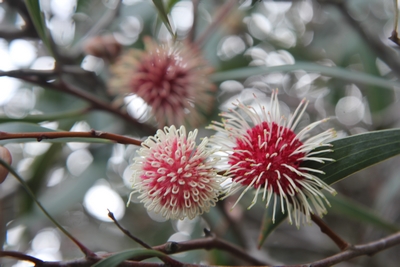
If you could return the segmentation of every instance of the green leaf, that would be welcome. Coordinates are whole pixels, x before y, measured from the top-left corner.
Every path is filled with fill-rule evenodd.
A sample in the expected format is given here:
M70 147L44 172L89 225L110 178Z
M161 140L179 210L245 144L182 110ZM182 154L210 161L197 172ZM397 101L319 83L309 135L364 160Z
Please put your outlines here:
M82 115L87 112L87 108L84 109L71 111L55 113L50 114L30 115L27 116L22 118L9 118L11 117L0 116L0 124L2 123L15 122L19 122L36 123L48 121L54 121L69 118L75 118L78 116Z
M28 10L30 16L33 22L35 28L40 38L43 42L50 53L52 52L51 46L52 47L48 34L49 34L45 21L43 13L41 12L39 0L25 0L25 4Z
M116 266L126 260L134 257L143 256L149 256L162 257L166 255L158 251L145 249L131 249L129 250L123 251L115 254L100 261L93 265L91 266L94 267L111 267Z
M179 2L181 0L169 0L167 4L167 13L169 13L171 11L175 4Z
M341 180L363 169L400 154L400 129L393 129L391 130L386 130L370 132L343 138L332 142L334 152L330 152L319 154L319 157L336 159L336 161L323 164L320 163L307 161L302 165L305 167L322 170L326 174L321 179L328 184L332 184ZM275 225L271 220L265 219L259 237L259 246L261 246L267 237L287 216L281 212L280 206L277 205L275 220ZM265 216L272 216L268 208L265 213ZM385 225L385 222L381 221L380 226ZM314 151L320 150L325 148L318 148ZM368 217L364 214L364 220ZM371 216L368 221L371 223ZM363 212L359 210L359 215Z
M168 16L168 15L165 8L162 0L153 0L153 2L156 7L160 18L163 22L168 30L172 36L175 36L175 34L172 29Z
M352 200L341 195L334 196L326 195L326 197L329 201L332 207L332 211L346 216L346 217L374 225L384 230L392 232L396 232L400 231L400 227L385 220L379 216L372 210L368 208L363 206Z
M216 73L211 76L211 80L215 82L221 82L227 80L231 80L244 79L254 75L260 75L275 72L289 72L299 70L303 70L307 72L319 73L322 75L331 77L355 83L379 86L383 88L399 90L400 86L400 83L375 76L370 74L352 71L338 67L329 67L320 65L315 63L303 62L297 62L296 64L290 65L285 65L269 67L248 67Z

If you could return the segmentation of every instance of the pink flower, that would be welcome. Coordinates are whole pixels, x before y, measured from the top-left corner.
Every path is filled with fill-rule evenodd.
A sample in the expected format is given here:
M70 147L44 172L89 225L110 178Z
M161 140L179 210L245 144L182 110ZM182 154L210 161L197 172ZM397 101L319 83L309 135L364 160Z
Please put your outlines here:
M335 131L331 129L314 136L309 136L310 131L327 120L318 121L309 125L296 134L294 131L300 120L309 102L303 100L292 115L288 119L280 115L279 103L276 90L272 95L268 113L264 106L260 106L262 114L257 114L253 107L248 107L239 102L234 105L238 108L220 115L225 118L221 123L215 122L209 127L223 134L210 139L225 153L225 161L229 167L226 174L232 178L232 182L226 190L227 197L244 188L235 205L242 198L245 193L251 189L255 190L253 200L249 208L256 204L259 194L268 207L272 200L273 210L273 221L275 221L276 206L279 198L282 212L287 210L289 222L293 224L293 217L297 228L300 224L302 216L304 222L310 222L310 214L315 212L320 216L326 213L325 203L330 204L320 190L323 189L335 195L336 191L316 176L324 174L321 170L302 167L301 163L305 161L315 161L323 163L334 159L318 157L320 153L332 151L326 141L334 137ZM318 147L328 147L317 152L311 151Z
M220 181L214 168L217 158L210 156L216 151L207 149L208 138L204 138L199 146L196 147L196 142L197 130L193 131L186 135L185 127L181 126L178 130L173 126L169 127L165 127L164 131L158 130L154 137L150 137L143 142L140 151L138 152L139 156L135 158L132 167L135 172L134 176L133 193L140 193L139 198L146 208L154 211L169 219L183 219L187 216L190 220L204 212L208 212L211 206L215 206L220 192Z
M132 49L124 54L120 58L111 68L112 77L110 80L109 85L111 92L118 95L125 94L135 94L143 99L148 105L157 122L160 127L171 125L181 125L185 124L192 127L198 125L204 121L204 116L209 113L212 108L214 100L213 93L216 87L208 80L207 76L212 72L212 68L208 66L206 62L202 57L198 49L191 44L177 42L173 44L168 43L158 44L148 37L144 37L145 50L141 51Z

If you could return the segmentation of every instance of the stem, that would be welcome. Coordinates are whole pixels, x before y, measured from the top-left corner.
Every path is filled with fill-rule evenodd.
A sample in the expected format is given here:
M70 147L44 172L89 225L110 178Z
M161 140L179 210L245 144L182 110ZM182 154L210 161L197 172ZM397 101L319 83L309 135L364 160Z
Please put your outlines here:
M62 232L73 242L77 245L87 258L96 257L97 257L95 253L90 250L79 241L75 238L62 226L52 217L37 199L34 194L31 190L26 182L20 177L18 173L16 173L12 167L2 159L0 157L0 164L4 166L9 172L13 174L15 178L19 181L24 188L34 201L42 211L53 223L53 224L57 226L61 232Z
M399 15L398 4L398 0L394 0L395 13L394 24L393 30L390 37L388 38L391 40L395 43L400 46L400 39L398 37L398 23Z
M162 245L154 246L153 249L162 252L166 254L173 254L188 251L200 249L210 250L213 249L218 249L229 252L233 255L254 265L260 266L268 264L250 255L245 251L241 248L237 246L219 238L213 235L203 238L197 239L176 243L178 242L168 242ZM144 258L142 257L134 260L143 260Z
M114 214L108 210L108 215L110 218L122 232L136 242L143 247L148 249L152 249L152 247L140 239L134 236L127 230L121 226L114 216Z
M237 3L237 1L232 0L228 0L224 5L220 7L218 11L216 12L215 19L201 35L195 42L195 43L197 47L201 47L211 35L218 27L221 23L226 17L231 10Z
M30 83L49 89L69 94L84 100L90 103L93 108L99 110L103 110L115 115L125 120L131 125L147 135L155 134L156 129L152 127L145 124L140 123L135 119L129 115L129 114L118 109L82 89L76 87L70 84L68 84L59 79L55 81L51 81L58 78L58 73L52 70L41 70L19 69L21 70L4 71L0 71L0 77L5 76L10 77L17 78Z
M14 258L19 260L28 261L34 263L36 267L36 265L40 265L44 263L43 261L37 258L24 254L20 252L14 251L0 251L0 257L7 257Z
M142 141L132 138L116 134L109 133L92 130L89 132L69 132L65 131L59 132L36 132L16 133L0 132L0 140L15 139L30 138L34 138L39 142L46 139L71 138L93 138L110 140L116 142L116 143L132 145L141 146Z
M188 40L192 43L194 41L196 30L197 22L197 18L198 10L199 0L192 0L193 12L193 23L188 35Z
M311 217L314 223L316 223L319 227L322 233L326 234L329 238L330 237L333 242L343 251L351 247L351 245L340 237L319 217L313 214L311 214Z
M140 239L134 236L127 230L120 225L114 216L114 214L108 210L108 215L122 232L139 244L145 248L152 250L154 249L149 245ZM159 257L162 261L170 266L182 266L183 264L165 255L163 256L159 256Z

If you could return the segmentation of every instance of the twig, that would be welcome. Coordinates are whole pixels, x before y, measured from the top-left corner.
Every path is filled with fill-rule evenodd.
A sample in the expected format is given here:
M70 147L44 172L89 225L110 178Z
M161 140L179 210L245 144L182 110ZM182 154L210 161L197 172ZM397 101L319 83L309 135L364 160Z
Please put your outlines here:
M290 266L293 267L307 266L312 267L325 267L332 266L336 264L362 255L367 255L371 256L381 251L394 246L400 244L400 232L395 234L394 234L378 240L368 243L360 245L356 245L352 247L345 251L343 251L325 259L313 262L309 264Z
M395 43L400 46L400 39L398 37L398 18L399 20L398 0L394 0L395 16L394 21L394 25L393 30L390 37L388 38L391 40Z
M198 10L199 0L192 0L193 12L193 21L192 26L188 34L188 37L187 37L190 42L193 42L195 37L196 30L197 24L197 20Z
M27 184L13 168L6 162L2 159L0 157L0 164L6 168L21 184L34 201L46 216L46 217L56 225L58 229L66 235L72 242L76 244L84 255L88 258L96 257L96 254L89 249L85 246L73 236L62 226L50 215L44 207L37 199L35 195L32 191Z
M152 247L140 239L134 236L127 230L121 226L114 216L114 214L108 210L108 217L110 217L110 218L123 233L139 244L145 248L152 249Z
M14 251L0 251L0 257L8 257L31 262L35 264L35 266L37 266L43 263L43 261L37 258L24 254L20 252Z
M38 70L18 69L20 70L4 71L0 71L0 77L4 76L16 78L44 87L44 88L66 93L77 97L86 101L90 103L94 109L103 110L115 115L125 120L131 125L141 131L147 135L155 134L156 129L152 127L145 124L140 123L132 117L127 113L115 108L108 103L101 100L95 96L81 89L66 83L59 79L56 81L51 81L58 77L58 73L52 70Z
M0 132L0 140L16 139L29 138L34 138L39 142L43 140L49 139L68 138L92 138L105 139L113 141L117 143L124 144L128 144L140 146L142 141L132 138L121 135L104 132L92 130L88 132L68 132L64 131L60 132L30 132L16 133Z
M234 233L240 244L242 246L245 248L247 247L247 244L245 236L239 224L237 223L236 223L230 215L225 209L223 205L224 205L225 202L220 201L216 203L216 206L220 211L224 217L227 221L230 229L231 228Z
M134 236L127 230L120 225L114 216L114 214L108 210L108 215L122 232L139 244L145 248L153 250L153 248L149 245L140 239ZM164 257L160 257L160 258L162 261L170 266L180 266L184 265L182 263L171 258L167 256L162 256Z
M400 232L369 243L357 245L354 246L345 251L340 252L332 256L311 263L295 265L280 265L280 267L327 267L363 255L372 255L389 248L400 244ZM175 251L174 253L197 249L209 249L218 248L224 250L220 247L231 247L234 254L240 251L234 249L235 247L226 242L214 237L206 237L206 238L188 241L179 243L171 242L152 248L168 254L171 248ZM12 255L16 256L15 258L23 259L21 257L27 256L31 262L37 261L37 267L88 267L103 258L97 255L93 258L89 259L80 259L62 262L46 262L40 263L41 261L30 256L22 254L18 252L6 251L0 251L0 257L13 257ZM160 267L165 266L165 264L157 263L151 263L128 261L123 262L119 266L128 267L140 266L143 267ZM207 267L207 265L193 264L184 264L188 267ZM253 264L258 264L254 262Z
M400 65L397 61L397 56L392 53L388 49L388 47L381 42L375 38L369 35L364 28L360 26L359 22L354 19L347 11L346 3L339 2L335 4L341 12L351 27L364 39L371 50L375 52L377 56L381 59L392 69L394 74L398 77L400 77ZM324 3L324 0L319 2Z
M195 42L195 46L201 47L205 42L210 35L217 29L221 22L225 19L227 15L231 10L237 3L237 1L233 0L228 0L224 5L220 7L218 11L216 13L215 18L211 24L208 27Z
M316 223L319 227L322 233L324 233L329 237L330 237L335 244L343 251L347 249L352 246L349 243L344 240L333 231L321 218L313 214L311 214L311 217L314 223Z
M178 242L168 242L162 245L153 247L153 249L167 254L173 254L193 250L202 249L209 250L214 249L218 249L229 252L233 255L254 265L260 266L268 264L250 255L245 251L239 247L226 241L219 238L212 234L203 238L197 239L176 243Z

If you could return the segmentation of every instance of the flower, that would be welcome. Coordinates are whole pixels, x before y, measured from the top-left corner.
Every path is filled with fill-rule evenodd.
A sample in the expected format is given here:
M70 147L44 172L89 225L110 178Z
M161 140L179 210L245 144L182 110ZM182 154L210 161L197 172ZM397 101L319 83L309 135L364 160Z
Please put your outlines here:
M200 145L196 146L195 140L197 135L197 129L187 135L184 125L177 129L173 126L158 130L154 137L150 137L142 143L142 147L138 153L140 155L135 158L132 167L134 171L134 190L131 195L134 193L140 193L139 199L149 211L154 211L161 214L168 219L183 219L187 216L190 220L204 212L208 212L211 206L215 206L220 192L220 182L213 165L219 160L211 155L216 151L207 148L208 139L204 138Z
M310 222L310 214L315 212L320 216L326 213L325 203L330 204L320 190L323 189L335 195L336 191L321 180L316 175L325 173L321 170L304 167L300 164L305 161L315 161L323 163L334 159L318 157L318 154L333 151L329 148L311 152L316 147L331 147L325 142L336 134L333 128L312 137L308 137L311 130L327 120L320 120L309 125L296 134L294 131L300 120L309 102L303 99L293 114L288 119L280 115L280 107L276 90L271 95L270 109L267 113L265 106L260 106L262 114L257 114L255 109L250 106L246 106L239 102L234 104L239 109L220 114L223 118L222 123L213 121L209 127L223 134L211 138L211 142L219 146L221 151L225 154L225 160L229 167L225 175L232 177L232 183L226 189L226 196L230 196L245 187L235 204L236 205L246 192L251 189L255 189L255 195L249 209L256 203L258 196L262 193L262 199L268 208L272 200L273 210L272 220L275 221L276 206L279 198L282 212L287 209L289 222L293 224L293 215L296 226L300 226L301 217L303 222Z
M144 38L145 47L144 51L132 49L125 53L110 69L112 76L110 80L109 85L111 92L118 95L125 94L135 94L140 97L146 102L160 127L172 125L187 125L193 127L203 122L205 115L209 113L212 108L214 100L213 93L215 90L215 85L211 83L207 77L212 72L212 68L208 66L206 62L202 57L198 49L192 44L180 42L159 44L147 37Z

